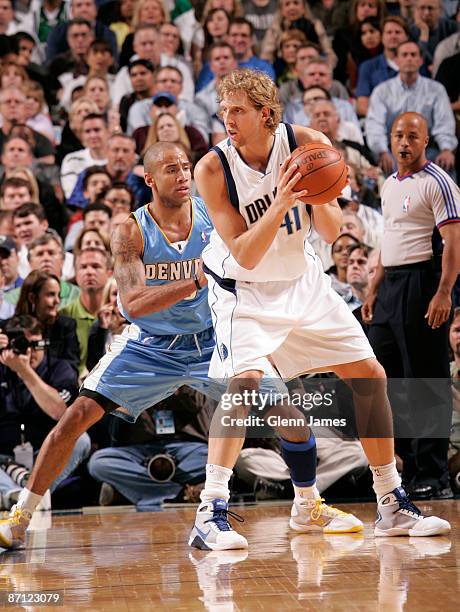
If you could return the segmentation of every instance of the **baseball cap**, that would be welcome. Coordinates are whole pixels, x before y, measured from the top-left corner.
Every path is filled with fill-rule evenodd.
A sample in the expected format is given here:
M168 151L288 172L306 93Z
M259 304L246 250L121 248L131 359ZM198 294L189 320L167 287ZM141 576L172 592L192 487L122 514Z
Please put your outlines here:
M6 235L0 235L0 251L5 251L9 254L7 255L9 256L13 250L17 252L17 247L15 242L10 236Z
M177 98L172 94L168 92L162 91L163 92L158 92L152 97L152 101L154 105L156 105L161 101L165 106L169 106L175 104L177 104ZM168 104L164 104L165 102Z

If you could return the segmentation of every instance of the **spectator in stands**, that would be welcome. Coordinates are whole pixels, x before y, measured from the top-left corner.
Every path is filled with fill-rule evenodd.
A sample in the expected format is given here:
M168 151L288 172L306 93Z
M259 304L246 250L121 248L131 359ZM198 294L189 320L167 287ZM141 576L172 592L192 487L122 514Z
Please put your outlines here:
M85 249L95 248L110 253L110 240L108 235L101 233L97 228L83 228L79 235L77 237L75 242L74 251L75 255Z
M109 207L102 203L96 202L88 206L83 213L84 217L84 229L98 230L101 234L110 236L110 222L112 215L112 211Z
M348 210L344 210L342 214L342 223L340 229L342 234L346 233L354 237L359 243L363 243L365 239L365 227L363 222L358 216L355 212Z
M0 34L4 34L11 36L21 30L32 34L34 30L34 25L32 20L26 13L20 21L15 14L13 0L2 0L0 15Z
M118 446L95 451L88 468L92 476L101 482L108 484L140 509L155 509L166 499L175 498L186 486L195 485L204 482L207 450L207 439L210 422L215 404L191 389L183 388L171 397L150 409L139 420L136 428L130 427L116 437L126 439L128 434L133 442L126 444L118 442ZM166 461L170 468L174 467L170 477L161 482L161 475L152 468L151 473L159 479L155 482L147 467L150 459L159 455L166 456ZM104 494L103 503L108 504L108 496ZM120 422L115 424L121 428L124 423Z
M30 270L27 257L28 247L33 240L44 233L48 228L48 222L43 208L40 204L30 203L24 203L13 212L13 225L17 243L19 247L19 252L20 264L19 271L21 276L25 278Z
M349 294L350 290L347 280L348 254L351 246L360 244L359 239L353 235L348 233L341 233L337 239L332 244L332 252L333 266L326 271L331 278L332 288L342 297Z
M202 108L193 103L181 98L183 78L179 69L172 66L167 66L159 69L155 74L155 92L159 95L166 91L177 99L177 117L181 122L184 127L189 126L199 130L205 140L208 138L207 131L207 124L206 115ZM152 116L159 112L157 109L152 109L154 99L146 99L135 103L131 108L128 114L128 126L127 130L128 134L134 134L135 129L151 125L153 120Z
M101 195L101 199L105 205L109 207L112 211L112 216L121 213L126 213L127 215L134 210L135 202L134 194L131 189L121 182L115 182Z
M8 62L0 66L0 88L15 87L22 88L28 80L27 74L24 68L12 62Z
M420 49L415 42L409 41L400 44L397 50L396 59L399 66L399 75L382 83L375 88L371 96L366 121L366 134L368 145L385 174L391 173L396 165L389 149L389 140L391 127L396 117L407 109L420 113L427 119L430 134L434 144L427 151L428 158L433 160L445 170L452 170L455 162L454 152L457 146L457 139L455 135L455 121L445 88L440 84L418 74L423 61Z
M133 91L133 93L125 94L120 101L119 109L120 115L120 124L123 131L127 131L128 119L128 114L131 107L138 101L147 99L152 97L155 88L154 73L154 69L152 63L148 60L138 59L132 61L128 66L128 71Z
M253 42L254 30L252 25L248 20L243 17L235 17L230 23L229 29L226 38L227 42L234 50L236 59L240 68L249 68L259 70L268 74L275 81L275 73L272 64L264 60L262 60L253 53ZM215 74L210 66L212 74Z
M279 48L279 40L282 32L291 29L296 29L303 32L308 40L319 45L323 54L328 58L332 66L336 63L337 59L333 51L325 30L321 22L313 17L308 4L303 0L280 0L279 9L275 15L272 25L267 31L262 42L260 57L265 60L272 63L275 59L276 50Z
M408 27L405 21L399 16L389 16L384 19L382 27L382 35L383 53L362 63L359 68L357 85L355 93L357 100L357 111L359 116L366 116L368 108L369 98L372 92L377 85L389 79L397 76L399 68L395 60L396 56L396 51L399 45L408 39L409 35Z
M82 135L82 124L84 117L91 113L99 114L96 104L92 101L85 97L83 97L72 103L69 114L69 118L64 126L61 137L61 142L57 149L57 162L61 164L66 154L83 149L83 145L81 141Z
M76 256L76 281L80 291L80 296L62 308L61 313L76 320L77 333L80 349L80 361L79 372L81 376L86 369L88 339L89 331L102 305L103 290L112 271L111 256L98 249L84 249Z
M279 4L274 0L242 0L245 18L252 23L254 31L255 45L258 53L259 52L264 36L273 23L274 18Z
M89 332L87 366L89 372L104 355L114 339L114 336L122 333L128 323L124 317L120 313L117 302L117 296L118 294L116 281L114 277L110 277L104 289L101 309L99 310L97 319L93 324Z
M86 59L89 48L94 39L94 34L90 22L82 18L76 18L62 25L65 30L67 39L68 49L60 52L59 54L50 56L49 72L58 78L62 88L66 85L70 75L77 76L88 74L89 68L86 62ZM50 48L48 43L48 49Z
M349 83L350 90L354 93L357 81L359 68L362 63L368 60L373 59L382 52L382 31L380 23L378 19L374 17L368 17L359 24L359 38L351 45L348 63Z
M185 130L173 114L166 112L157 116L149 131L144 149L143 154L147 151L149 147L157 142L172 142L182 146L182 147L190 158L192 154L190 141Z
M460 44L458 52L442 61L436 74L436 80L444 86L450 99L452 112L457 113L460 109L460 80L454 77L454 75L459 74L460 66Z
M34 316L42 326L43 337L50 341L50 345L47 349L48 353L53 357L65 360L77 371L79 364L79 347L76 332L76 325L74 320L59 313L61 287L59 279L52 273L34 270L26 277L21 288L15 311L15 316L26 315Z
M346 193L342 193L342 195L339 199L339 203L343 210L344 221L346 221L345 216L351 213L359 219L359 225L364 228L364 233L361 239L365 244L375 249L380 247L383 231L383 218L381 213L375 209L360 202L359 198L354 197L350 194ZM349 168L352 168L351 175L355 171L352 164ZM349 191L345 188L344 192Z
M18 272L19 260L16 244L12 237L5 235L0 235L0 269L3 279L2 289L5 293L19 287L23 284L23 279Z
M123 134L114 134L108 139L107 154L107 164L105 167L113 181L125 181L135 194L137 206L142 205L150 200L151 195L145 185L143 178L143 173L136 174L135 161L136 163L135 143L133 139ZM72 194L68 202L71 206L84 207L86 199L83 193L83 182L87 171L83 171L79 176Z
M3 331L21 330L29 346L25 354L19 354L8 347L8 339L4 332L0 337L0 346L1 378L7 384L1 385L0 416L0 445L3 453L14 457L14 448L25 440L31 444L33 452L30 458L31 464L49 432L78 394L77 376L75 370L65 361L54 357L42 346L43 336L42 327L36 318L26 315L14 317L7 322ZM89 454L91 445L89 435L85 432L77 441L70 458L61 474L52 484L51 491L67 478ZM16 502L21 488L0 469L0 489L4 505L10 506Z
M190 70L185 62L177 55L171 56L164 52L161 46L159 33L155 26L141 24L136 29L134 35L134 47L135 55L132 59L146 59L150 61L155 69L161 66L174 66L178 68L182 75L182 84L181 97L191 102L194 95L194 83ZM118 107L120 101L123 96L132 92L132 85L129 76L128 68L125 66L118 71L115 81L113 91L113 104Z
M353 0L350 6L349 15L349 23L344 27L339 28L336 32L333 41L333 49L338 59L338 62L334 72L334 77L346 85L349 77L347 63L351 47L359 41L360 35L359 25L365 19L371 17L375 18L380 22L385 17L386 9L384 0Z
M302 47L308 44L304 33L299 30L289 30L282 33L279 43L279 48L277 56L273 64L275 74L276 82L278 86L285 82L296 78L296 65L297 51ZM318 56L320 52L319 46L314 43L310 43L311 47L312 58Z
M169 20L169 15L164 4L161 0L138 0L135 5L132 18L131 25L133 32L128 33L123 43L120 58L120 67L126 66L132 58L133 54L138 52L134 48L134 34L139 25L148 25L157 28L162 24Z
M26 113L26 125L37 132L43 134L54 145L55 139L54 129L49 115L46 111L45 98L43 89L41 85L34 81L29 81L24 85L23 90L26 96L26 103L25 107Z
M41 43L47 43L47 42L52 31L58 26L67 22L68 16L68 3L63 0L44 0L43 3L38 3L33 7L32 5L29 9L34 11L34 21L36 24L37 34L38 38Z
M48 60L52 60L56 58L61 54L65 53L71 45L70 38L68 34L68 30L73 22L78 21L87 21L90 27L92 39L101 39L106 41L110 44L114 57L117 58L118 54L116 40L115 36L109 28L97 20L97 9L95 0L71 0L71 20L62 23L54 28L47 41L47 56Z
M26 119L26 97L22 90L16 87L9 87L0 91L0 111L3 121L0 133L0 150L2 150L4 145L10 134L12 127L19 124L24 124ZM54 163L54 148L49 139L29 127L33 136L34 142L33 151L34 157L46 163Z
M305 125L306 120L303 108L302 97L302 91L314 85L320 86L327 90L332 95L332 70L325 59L317 58L309 62L305 67L302 73L298 73L299 80L296 88L288 88L286 83L283 87L284 91L283 100L290 91L290 97L288 102L286 99L283 117L285 121ZM359 122L353 107L348 101L333 96L332 100L336 106L340 116L343 121L351 121L360 129ZM297 89L297 95L295 95L295 89Z
M436 47L441 41L454 33L458 31L458 24L454 21L441 16L442 12L442 0L415 0L414 23L411 29L412 37L417 40L422 50L424 59L428 65L432 64Z
M79 296L79 289L74 284L70 283L67 279L74 276L73 254L64 252L62 240L58 234L52 230L47 230L44 234L40 235L31 242L28 251L28 261L31 271L39 271L53 275L60 280L60 306L62 307ZM20 289L13 289L6 294L6 301L11 304L16 305L19 298Z
M459 52L460 52L460 29L458 31L443 39L436 47L432 67L432 71L433 77L436 77L438 68L443 60ZM460 3L458 3L456 14L456 19L458 25L460 22Z
M69 198L75 186L79 174L84 170L95 165L106 165L107 161L107 142L109 134L107 119L101 114L90 113L83 119L82 124L81 137L85 148L67 155L64 159L61 166L61 184L66 198Z
M102 114L108 113L112 104L109 86L107 79L96 75L90 75L86 80L83 89L84 96L87 97L95 102L98 108L98 112ZM110 131L114 131L113 126Z
M37 199L34 198L32 192L29 182L23 178L9 177L3 180L0 189L0 208L3 210L8 210L13 211L26 202L30 202L39 203L37 193Z
M217 88L222 78L237 68L237 59L234 47L226 43L216 43L210 48L209 53L210 70L214 77L195 97L196 104L206 112L208 141L210 137L213 144L220 141L225 135L225 129L217 114L219 110L219 106L217 92Z
M350 285L353 298L347 303L352 311L359 307L363 304L367 297L369 290L368 265L369 251L368 247L361 245L353 245L349 247L348 258L348 262L346 274L346 282Z
M203 27L203 39L194 53L194 61L195 73L198 75L196 83L196 92L200 91L206 84L210 77L207 64L209 48L216 43L221 43L225 42L228 31L230 25L231 17L227 11L222 7L210 9L204 20Z

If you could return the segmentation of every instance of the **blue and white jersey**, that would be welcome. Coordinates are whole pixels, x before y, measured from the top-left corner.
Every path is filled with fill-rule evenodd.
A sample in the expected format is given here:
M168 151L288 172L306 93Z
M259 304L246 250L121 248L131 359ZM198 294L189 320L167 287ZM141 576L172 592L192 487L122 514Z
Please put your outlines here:
M287 212L274 240L259 264L252 270L248 270L239 265L220 236L214 230L211 237L210 244L203 253L203 260L208 268L220 277L242 281L259 282L293 280L303 275L307 271L309 257L315 259L313 247L308 243L307 237L311 229L311 221L308 206L298 199L294 206ZM245 220L249 228L261 218L275 199L278 183L280 179L280 166L297 146L293 129L289 124L280 123L274 135L274 142L265 172L260 172L248 166L228 139L221 142L213 148L220 158L228 190L229 200Z
M180 243L171 244L153 217L147 205L137 210L133 214L142 236L143 244L142 260L145 267L146 286L161 285L172 281L192 278L204 247L208 244L213 227L202 199L194 197L192 201L192 220L190 232L186 240ZM211 327L212 321L208 303L207 286L199 291L195 291L187 298L163 310L140 317L129 318L120 306L123 316L149 334L160 335L195 334Z

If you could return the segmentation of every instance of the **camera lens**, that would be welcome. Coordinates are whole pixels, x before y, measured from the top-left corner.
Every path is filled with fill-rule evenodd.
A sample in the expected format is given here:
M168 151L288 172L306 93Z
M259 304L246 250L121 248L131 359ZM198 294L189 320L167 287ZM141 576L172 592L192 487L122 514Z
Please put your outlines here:
M168 482L174 477L176 469L174 460L169 454L159 454L150 458L147 462L147 469L151 479L156 482Z

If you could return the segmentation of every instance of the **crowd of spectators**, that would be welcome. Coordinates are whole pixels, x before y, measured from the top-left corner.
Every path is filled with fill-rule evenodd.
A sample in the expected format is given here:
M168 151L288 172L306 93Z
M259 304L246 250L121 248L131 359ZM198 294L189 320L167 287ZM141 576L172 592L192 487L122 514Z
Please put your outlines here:
M334 287L366 329L360 311L376 269L384 226L379 192L386 177L396 170L388 139L394 118L403 111L417 111L427 119L430 134L427 156L456 179L460 172L458 137L460 126L460 4L453 0L91 0L0 0L0 509L10 507L20 487L11 477L18 450L29 442L35 455L48 431L76 396L78 385L127 323L118 311L110 248L110 234L132 211L149 202L152 195L143 180L143 153L157 141L179 142L194 164L225 135L215 92L221 78L239 66L263 71L276 81L284 111L283 120L321 130L342 151L349 166L350 180L339 201L344 213L341 235L329 246L313 233L311 241ZM141 507L159 504L166 498L196 499L196 488L204 479L210 406L200 398L182 393L150 411L133 432L108 417L79 442L63 475L52 486L61 489L76 470L105 484L103 504L118 494ZM261 443L244 449L236 469L238 483L271 496L288 477L276 445ZM330 434L319 453L319 476L324 488L366 466L359 445ZM153 478L147 460L158 453L172 461L176 473L166 482ZM452 376L458 379L459 355L457 310L451 331ZM172 409L175 434L158 429L159 415ZM24 355L10 350L13 337L22 335L28 342ZM460 472L459 460L453 460L454 472ZM329 465L334 444L335 465ZM81 468L90 454L89 468Z

